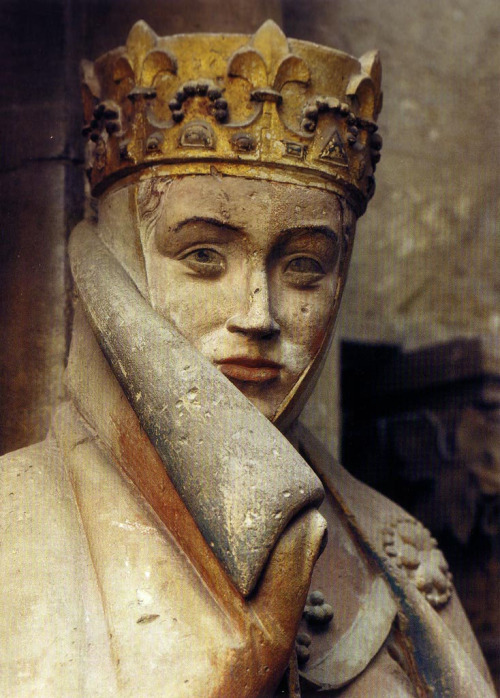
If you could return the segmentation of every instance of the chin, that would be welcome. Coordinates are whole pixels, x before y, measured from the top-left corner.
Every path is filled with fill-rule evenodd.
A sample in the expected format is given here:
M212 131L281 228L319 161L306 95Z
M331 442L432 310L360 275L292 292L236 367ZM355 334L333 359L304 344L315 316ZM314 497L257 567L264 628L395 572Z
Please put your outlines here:
M279 406L273 402L272 404L263 399L255 398L249 398L253 405L266 417L271 421L273 421Z
M230 379L233 384L237 387L260 412L272 422L285 396L281 394L282 390L276 392L270 389L269 385L257 385L245 382Z

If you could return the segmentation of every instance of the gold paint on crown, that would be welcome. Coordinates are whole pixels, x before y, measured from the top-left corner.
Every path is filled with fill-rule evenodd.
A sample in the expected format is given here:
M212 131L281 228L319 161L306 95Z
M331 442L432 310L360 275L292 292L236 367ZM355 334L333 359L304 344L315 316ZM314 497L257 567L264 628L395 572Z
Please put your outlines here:
M348 200L361 215L374 192L374 172L382 144L375 122L382 104L380 59L377 52L370 52L358 60L342 52L308 42L286 38L279 27L269 19L253 36L230 34L196 34L159 37L142 21L135 23L125 45L83 65L83 92L86 123L83 133L89 137L88 170L93 194L97 196L118 180L163 174L208 174L214 166L222 174L303 184L334 191Z

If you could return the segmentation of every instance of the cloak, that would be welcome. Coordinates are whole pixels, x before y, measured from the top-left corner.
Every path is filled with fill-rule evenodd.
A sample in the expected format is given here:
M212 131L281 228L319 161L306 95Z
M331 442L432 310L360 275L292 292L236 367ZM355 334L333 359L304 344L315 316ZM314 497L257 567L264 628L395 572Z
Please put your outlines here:
M81 306L77 311L67 373L68 400L56 410L47 440L3 457L0 468L3 597L1 694L12 696L151 696L271 697L276 695L375 696L494 696L485 663L454 591L446 563L430 533L398 506L351 477L298 422L285 437L252 407L247 414L246 400L215 368L199 363L201 376L224 395L223 405L210 403L211 442L195 417L208 408L199 376L189 375L200 388L193 399L174 382L188 356L186 346L177 361L174 349L159 366L157 379L135 383L134 343L142 340L120 313L117 297L101 313L80 282ZM155 319L136 363L148 366L148 353L155 352ZM155 400L174 384L173 397L164 397L167 426L163 428ZM233 414L231 444L223 433L222 408ZM120 334L121 323L125 339L112 346L102 338ZM244 455L236 458L235 435L245 444ZM276 461L256 461L270 447ZM88 285L99 296L99 278ZM103 263L96 267L110 283ZM119 278L110 293L119 293ZM263 480L262 464L271 474ZM271 473L277 462L279 478Z

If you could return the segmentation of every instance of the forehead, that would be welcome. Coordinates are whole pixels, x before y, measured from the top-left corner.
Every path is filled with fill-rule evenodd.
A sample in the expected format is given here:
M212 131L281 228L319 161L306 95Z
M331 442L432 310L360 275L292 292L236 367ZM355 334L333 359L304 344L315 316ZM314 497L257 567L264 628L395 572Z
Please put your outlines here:
M161 215L161 223L168 228L175 227L185 219L195 216L217 220L245 230L262 225L265 221L266 227L287 228L301 227L305 225L323 226L335 224L336 228L341 220L342 208L338 197L333 193L303 186L258 180L251 180L239 177L224 177L204 175L188 177L173 180L166 190Z

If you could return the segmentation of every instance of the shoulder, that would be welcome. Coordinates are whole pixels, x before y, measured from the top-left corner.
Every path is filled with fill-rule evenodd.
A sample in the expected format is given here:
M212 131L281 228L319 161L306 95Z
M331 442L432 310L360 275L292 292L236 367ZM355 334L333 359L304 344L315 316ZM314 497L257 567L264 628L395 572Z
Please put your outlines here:
M2 481L14 472L16 477L24 468L32 466L43 458L49 441L49 437L45 440L34 444L5 454L0 457L0 477Z
M21 532L23 521L35 521L48 506L54 511L62 507L70 494L70 490L62 462L60 452L54 439L50 435L43 441L7 454L0 458L0 495L2 502L0 517L0 527L16 516L16 537ZM34 533L34 527L30 524L29 529Z
M13 517L31 517L32 513L38 509L42 500L49 496L54 484L53 479L49 473L52 463L58 459L58 450L52 439L48 438L46 440L24 448L6 454L0 458L0 495L2 502L0 517L0 525Z
M27 587L26 579L34 581L43 572L35 586L40 586L42 578L57 567L57 560L61 560L60 551L78 530L77 510L71 486L68 480L58 447L54 439L50 436L44 441L8 454L0 458L0 533L3 543L1 550L3 583L10 582L14 596L18 597L20 587Z
M89 562L81 532L77 506L59 449L53 437L49 436L45 441L3 456L0 460L0 577L2 588L2 608L0 612L0 635L2 639L2 669L0 680L0 694L12 696L37 695L41 696L76 695L78 691L80 652L89 623L85 620L82 591L89 573Z
M397 575L411 583L434 609L442 609L452 597L451 573L435 538L419 521L394 502L353 477L334 459L311 433L302 428L301 437L311 464L342 509L351 528L378 564L386 562L387 569L393 569Z
M480 685L483 696L492 695L489 674L482 654L452 584L452 575L434 537L421 523L398 505L354 478L329 454L319 441L302 427L300 437L304 452L310 463L322 480L325 487L333 496L348 526L358 540L363 553L374 563L388 584L399 609L398 618L413 649L420 674L428 684L457 696L473 695Z

